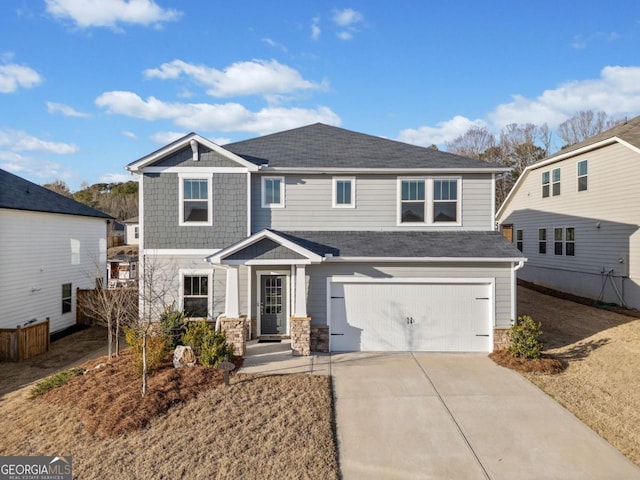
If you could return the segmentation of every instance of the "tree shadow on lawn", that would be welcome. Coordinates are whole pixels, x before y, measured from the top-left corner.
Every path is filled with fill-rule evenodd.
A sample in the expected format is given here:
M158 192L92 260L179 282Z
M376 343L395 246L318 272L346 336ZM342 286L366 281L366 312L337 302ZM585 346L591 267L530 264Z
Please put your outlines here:
M571 362L575 362L584 360L594 351L610 343L610 338L603 338L601 339L581 342L564 351L553 353L554 357L567 364Z

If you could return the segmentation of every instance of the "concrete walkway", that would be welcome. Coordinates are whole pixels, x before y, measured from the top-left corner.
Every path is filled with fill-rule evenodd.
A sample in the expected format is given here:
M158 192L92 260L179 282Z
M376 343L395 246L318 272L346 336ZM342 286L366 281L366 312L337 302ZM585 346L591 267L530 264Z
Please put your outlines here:
M332 355L330 366L335 388L337 433L341 471L344 480L367 479L528 479L640 479L640 469L556 402L515 372L496 366L485 354L381 353L346 353Z

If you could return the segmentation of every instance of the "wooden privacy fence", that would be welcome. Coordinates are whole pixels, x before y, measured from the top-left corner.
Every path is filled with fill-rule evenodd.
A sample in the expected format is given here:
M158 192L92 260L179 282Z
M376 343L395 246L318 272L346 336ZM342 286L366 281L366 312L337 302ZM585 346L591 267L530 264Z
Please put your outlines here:
M46 352L49 350L50 342L49 331L50 327L49 322L49 318L46 321L32 325L10 329L0 329L0 360L7 361L22 361Z

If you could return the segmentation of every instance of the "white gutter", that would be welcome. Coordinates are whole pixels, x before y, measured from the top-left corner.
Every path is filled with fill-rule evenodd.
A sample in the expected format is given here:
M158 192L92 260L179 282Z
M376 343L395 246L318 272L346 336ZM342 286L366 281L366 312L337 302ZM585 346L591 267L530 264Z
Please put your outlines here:
M463 262L480 262L484 263L507 262L518 262L523 264L528 259L523 259L519 257L514 258L510 257L324 257L325 262L330 263L347 263L370 262L396 262L400 263L413 262L452 262L456 263Z
M345 174L350 173L354 174L361 173L393 174L393 173L406 174L416 174L420 173L431 174L454 174L465 173L486 174L510 171L512 169L503 167L497 168L343 168L287 167L267 167L262 167L261 171L267 173L296 173L319 174Z

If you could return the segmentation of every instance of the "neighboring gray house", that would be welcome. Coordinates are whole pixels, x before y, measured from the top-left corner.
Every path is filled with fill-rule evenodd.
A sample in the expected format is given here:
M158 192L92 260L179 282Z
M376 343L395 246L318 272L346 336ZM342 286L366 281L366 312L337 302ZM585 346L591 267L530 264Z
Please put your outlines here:
M49 318L51 334L76 324L76 288L94 288L97 280L104 284L106 278L107 226L111 216L0 169L0 264L2 268L0 275L0 328L16 328L32 321L41 322Z
M504 340L503 334L516 314L515 270L523 265L524 256L495 230L494 203L495 176L507 170L492 164L321 124L317 124L221 146L192 133L130 164L127 169L140 176L140 259L144 263L152 260L175 269L175 293L164 302L174 301L192 317L219 318L241 352L243 333L249 330L251 337L291 337L293 354L308 354L310 350L339 350L490 351Z
M640 116L563 150L552 156L526 168L497 214L497 220L506 236L529 258L526 267L518 272L519 278L558 290L598 300L640 308L640 210L637 205L640 194Z

